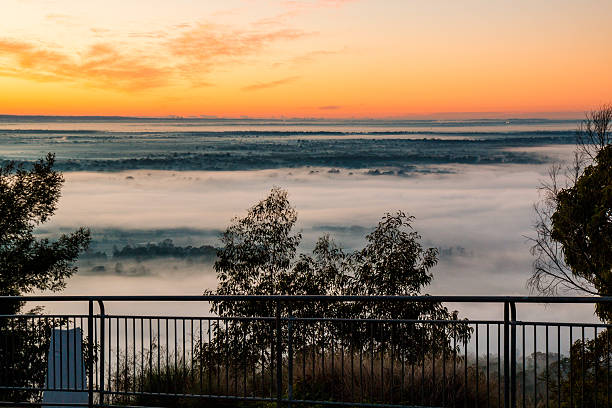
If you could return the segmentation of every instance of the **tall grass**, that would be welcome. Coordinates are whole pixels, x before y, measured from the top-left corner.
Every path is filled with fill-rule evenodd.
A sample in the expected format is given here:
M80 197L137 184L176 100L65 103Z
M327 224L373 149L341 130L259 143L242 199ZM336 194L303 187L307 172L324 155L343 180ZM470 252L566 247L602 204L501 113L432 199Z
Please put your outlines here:
M504 404L498 397L502 395L496 372L491 374L487 383L486 370L481 366L477 371L474 365L465 367L464 360L458 356L448 358L426 358L409 364L401 358L382 353L377 356L364 353L317 353L306 349L294 354L291 376L289 372L289 362L285 354L282 363L282 398L289 398L290 393L293 400L313 401L299 406L318 406L314 401L326 401L436 406L484 406L497 407ZM262 407L272 403L277 395L277 368L272 364L227 364L219 361L207 363L201 359L192 358L183 359L180 351L178 357L171 353L170 364L135 364L129 362L140 361L143 356L123 356L119 367L110 377L110 389L115 393L107 395L106 402L118 405L132 405L182 407ZM271 401L238 401L227 397L265 398Z

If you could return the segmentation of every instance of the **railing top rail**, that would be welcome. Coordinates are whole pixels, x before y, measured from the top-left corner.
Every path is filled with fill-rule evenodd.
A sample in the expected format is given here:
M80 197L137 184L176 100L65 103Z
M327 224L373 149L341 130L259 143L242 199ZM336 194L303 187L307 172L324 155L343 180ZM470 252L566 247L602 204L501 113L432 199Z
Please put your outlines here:
M195 295L191 296L181 295L144 295L90 296L68 295L34 295L32 296L0 296L0 301L51 302L63 301L67 302L96 301L113 302L117 301L126 302L167 301L181 302L236 301L252 301L303 302L309 301L328 302L379 302L383 301L400 302L454 302L477 303L559 303L590 304L597 303L612 303L612 296L600 297L584 297L556 296L552 297L536 296L467 296L463 295L441 296L336 296L314 295Z

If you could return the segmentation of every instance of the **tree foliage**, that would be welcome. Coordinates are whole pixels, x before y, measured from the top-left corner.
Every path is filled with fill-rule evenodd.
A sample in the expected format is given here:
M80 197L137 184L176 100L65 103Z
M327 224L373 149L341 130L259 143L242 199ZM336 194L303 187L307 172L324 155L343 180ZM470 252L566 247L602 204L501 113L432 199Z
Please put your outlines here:
M552 225L551 238L563 245L564 262L571 268L573 274L586 281L596 290L599 295L612 296L612 144L601 149L594 159L594 164L586 168L573 187L561 190L557 196L557 208L552 217ZM612 318L610 305L598 305L597 310L599 316L608 321Z
M558 289L579 291L595 295L612 295L612 149L610 133L612 129L612 106L607 106L589 114L578 131L577 144L573 163L567 170L557 164L550 169L548 181L542 185L543 198L536 206L537 220L535 226L537 236L533 239L532 253L537 257L534 263L534 273L529 282L531 288L544 293L555 293ZM606 321L611 318L609 307L597 306L597 314Z
M412 229L413 218L402 212L385 215L373 232L367 235L365 248L347 254L327 235L318 240L312 253L297 254L302 234L292 232L297 220L297 213L287 199L287 191L274 187L268 197L249 209L245 218L235 218L222 236L222 243L215 266L218 279L217 290L206 293L223 295L420 295L424 287L430 283L433 277L430 271L437 263L437 249L422 247L420 235ZM217 301L212 303L212 311L221 317L290 316L297 318L352 318L365 320L349 324L330 321L301 322L293 327L294 348L304 350L318 346L318 342L325 342L329 346L331 339L358 349L388 346L410 348L409 356L417 358L433 347L451 349L450 340L455 335L461 340L469 336L468 326L460 324L440 326L423 324L404 325L394 324L374 324L364 319L434 319L457 320L457 312L449 312L441 303L355 302L305 302L295 304ZM274 329L274 321L240 320L227 325L218 324L215 329L215 342L234 355L240 354L243 360L268 360L274 353L272 349L268 350Z
M80 252L86 249L90 241L90 231L82 228L70 234L64 234L54 241L35 237L35 228L47 221L56 210L63 179L61 174L53 170L54 156L50 154L29 169L11 162L0 167L0 295L11 296L26 294L35 290L60 291L65 285L65 280L77 271L74 263ZM0 398L4 400L26 400L36 395L37 391L18 390L19 387L43 387L46 368L46 355L52 329L61 323L56 319L38 319L19 314L24 305L20 302L1 301L0 309L0 341L0 372L4 373L3 386L18 387L13 391L6 390L1 393Z
M86 249L90 241L90 232L83 227L71 234L63 234L55 241L35 238L34 229L48 220L56 210L63 179L61 174L53 170L54 156L50 153L46 158L36 162L30 170L11 162L0 167L0 295L18 295L36 290L61 290L65 285L65 280L75 272L76 268L73 264L80 252ZM20 305L13 304L9 306L4 303L1 308L4 314L13 314L19 311Z

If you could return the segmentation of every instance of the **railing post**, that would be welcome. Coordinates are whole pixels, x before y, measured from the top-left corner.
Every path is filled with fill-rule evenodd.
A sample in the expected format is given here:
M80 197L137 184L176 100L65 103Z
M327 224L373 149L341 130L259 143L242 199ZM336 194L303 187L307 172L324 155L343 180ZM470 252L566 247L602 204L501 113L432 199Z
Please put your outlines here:
M516 306L514 302L510 302L511 345L510 344L511 352L511 407L516 408L517 404L516 395L517 382L516 373L517 356L516 347Z
M509 302L505 301L504 304L504 407L510 407L510 386L509 382L510 378L510 348L509 339L510 335L509 330Z
M276 301L276 363L277 400L277 408L281 408L282 398L282 338L281 315L281 305L280 301Z
M94 324L93 319L93 300L89 300L88 321L88 350L87 354L88 362L88 407L93 408L93 397L94 375L94 357L93 346L94 348L93 335L94 332L93 327Z
M105 376L104 372L105 360L105 309L104 304L102 300L98 300L100 311L100 358L99 371L100 375L99 384L99 405L104 405L104 384Z
M288 326L288 406L290 407L292 406L293 388L293 327L293 317L289 317Z

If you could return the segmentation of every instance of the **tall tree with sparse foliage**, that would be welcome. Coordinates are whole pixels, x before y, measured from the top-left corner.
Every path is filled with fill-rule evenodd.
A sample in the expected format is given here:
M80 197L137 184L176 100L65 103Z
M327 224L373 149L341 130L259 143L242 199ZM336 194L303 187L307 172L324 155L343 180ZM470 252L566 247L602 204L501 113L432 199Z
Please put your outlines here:
M565 169L557 164L550 169L549 178L542 186L543 199L536 204L536 237L532 238L532 252L535 256L534 271L529 283L534 290L548 294L563 290L575 291L602 296L612 296L612 106L604 106L598 110L589 113L577 131L577 144L572 165ZM612 320L612 310L609 305L598 305L596 311L600 318L607 321Z
M225 295L420 295L433 278L430 270L437 264L437 249L422 247L420 235L412 228L413 217L400 212L386 215L366 238L367 244L363 249L346 254L328 235L318 239L312 254L297 254L302 234L291 232L297 220L297 213L288 200L286 191L274 187L268 197L249 209L245 218L235 218L221 237L222 243L215 266L219 286L206 294ZM293 343L297 351L317 346L312 342L349 342L355 349L392 345L406 350L408 359L419 359L431 349L453 351L450 340L455 336L461 341L469 338L470 329L461 323L437 327L433 325L413 325L402 330L396 325L377 325L375 334L367 324L357 323L350 327L339 323L294 324ZM395 302L304 302L292 304L258 302L214 301L212 305L212 312L223 317L285 316L302 317L325 317L379 319L429 319L458 320L457 313L449 311L438 302L399 303ZM274 353L270 347L274 321L238 320L227 326L222 324L215 326L215 344L223 344L222 349L245 361L267 363Z

